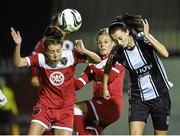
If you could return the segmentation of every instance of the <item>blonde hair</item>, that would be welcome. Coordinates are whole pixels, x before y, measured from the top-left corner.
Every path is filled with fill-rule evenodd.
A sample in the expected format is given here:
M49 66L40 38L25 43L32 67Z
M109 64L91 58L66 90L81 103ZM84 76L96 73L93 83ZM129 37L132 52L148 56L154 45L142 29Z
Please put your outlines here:
M109 35L107 34L109 34L108 28L102 28L102 30L101 28L97 34L96 39L97 41L98 36L105 34Z

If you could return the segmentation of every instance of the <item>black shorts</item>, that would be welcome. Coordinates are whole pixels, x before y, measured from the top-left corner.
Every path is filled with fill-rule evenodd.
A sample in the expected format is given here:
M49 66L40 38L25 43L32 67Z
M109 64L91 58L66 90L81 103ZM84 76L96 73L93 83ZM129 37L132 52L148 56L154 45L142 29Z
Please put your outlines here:
M162 94L160 97L150 100L146 101L142 101L141 98L139 98L134 96L133 95L129 101L129 122L134 121L142 121L146 122L148 118L148 117L150 113L153 123L153 125L154 129L166 131L164 130L168 130L169 122L170 118L171 104L169 93L164 93L166 94Z

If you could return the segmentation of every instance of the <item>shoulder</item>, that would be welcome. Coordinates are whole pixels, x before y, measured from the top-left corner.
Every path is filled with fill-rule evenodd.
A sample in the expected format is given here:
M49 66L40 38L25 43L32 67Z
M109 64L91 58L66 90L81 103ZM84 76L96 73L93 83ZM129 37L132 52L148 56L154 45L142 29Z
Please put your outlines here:
M137 41L142 43L150 45L150 43L144 35L144 32L139 32L141 33L136 34L136 36L135 36Z
M73 42L69 40L64 40L63 43L63 47L62 48L66 50L73 50L74 46Z

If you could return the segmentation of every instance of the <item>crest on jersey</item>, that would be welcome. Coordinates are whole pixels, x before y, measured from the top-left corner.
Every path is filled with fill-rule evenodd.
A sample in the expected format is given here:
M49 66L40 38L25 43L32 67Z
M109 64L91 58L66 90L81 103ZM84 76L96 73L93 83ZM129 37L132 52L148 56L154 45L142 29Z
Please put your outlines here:
M50 82L54 85L56 86L61 85L64 81L64 75L60 72L55 72L51 74L49 78Z
M33 109L33 113L32 114L33 116L38 115L41 111L42 110L38 107L37 107Z

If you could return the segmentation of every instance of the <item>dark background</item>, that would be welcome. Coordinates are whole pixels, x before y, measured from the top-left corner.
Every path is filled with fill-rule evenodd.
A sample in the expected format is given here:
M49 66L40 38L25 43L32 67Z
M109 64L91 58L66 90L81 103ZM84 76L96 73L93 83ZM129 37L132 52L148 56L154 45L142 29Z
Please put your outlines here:
M36 43L40 38L42 33L44 29L49 23L50 18L53 14L66 8L74 8L78 10L81 14L83 19L83 24L81 28L78 32L74 33L75 37L82 37L87 42L89 47L91 48L93 43L94 37L96 33L100 28L108 26L115 16L119 15L123 13L137 14L141 14L145 18L147 18L150 24L150 29L152 33L165 43L167 47L172 53L174 56L174 50L176 54L179 52L180 34L179 35L180 25L179 11L178 9L180 4L179 0L140 0L113 0L109 1L101 0L45 0L33 0L29 1L23 0L3 0L0 5L0 31L1 43L0 56L6 58L12 55L13 45L10 33L10 28L11 26L20 31L23 38L22 55L28 55L32 51Z
M14 27L17 30L19 30L23 38L22 54L29 54L30 52L34 47L36 43L41 36L41 34L43 31L46 25L48 25L51 14L51 6L53 2L54 1L48 0L33 0L29 1L23 0L3 0L3 3L1 3L0 8L0 18L1 16L0 23L0 31L1 43L0 56L7 57L11 56L12 54L13 48L13 44L12 39L10 33L10 27Z
M96 33L100 28L107 27L111 22L115 16L125 13L136 14L140 14L149 21L150 29L150 33L154 36L166 46L170 53L170 57L166 60L162 59L167 71L170 80L174 83L174 87L171 92L172 100L172 118L170 124L169 134L172 135L180 134L179 124L180 120L179 100L180 92L180 83L179 85L180 77L179 71L180 65L179 55L180 49L180 19L179 14L180 4L180 0L32 0L28 1L24 0L2 0L0 4L0 41L1 39L0 48L0 76L4 76L7 80L8 86L10 86L14 91L19 111L18 119L22 134L26 134L31 117L31 109L37 98L37 93L30 83L30 72L28 68L23 68L19 69L14 67L12 64L12 55L14 47L14 44L10 34L10 27L13 27L21 33L23 39L23 43L21 52L23 56L30 55L37 42L42 36L42 32L49 23L51 16L57 12L67 8L73 8L79 11L83 19L83 24L79 31L71 34L70 36L73 40L77 38L82 38L87 48L96 51L95 42ZM105 130L105 134L113 135L128 135L128 126L127 122L128 110L128 100L126 86L126 81L125 83L124 111L122 117L117 122L110 126ZM77 101L84 100L91 97L91 91L86 91L92 89L92 85L90 84L77 93ZM153 134L152 124L148 123L144 134ZM84 65L78 66L77 75L84 70Z

